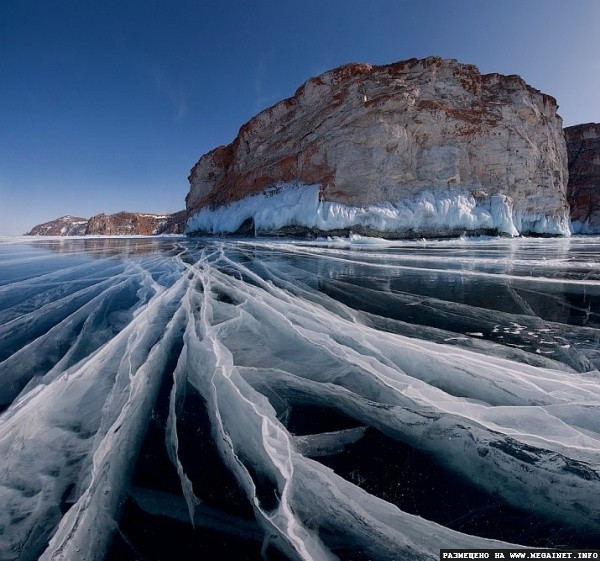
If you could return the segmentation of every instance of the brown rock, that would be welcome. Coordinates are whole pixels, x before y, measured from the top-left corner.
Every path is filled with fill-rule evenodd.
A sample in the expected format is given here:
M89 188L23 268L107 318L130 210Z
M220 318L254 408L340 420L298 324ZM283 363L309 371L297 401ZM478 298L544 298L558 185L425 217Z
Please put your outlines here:
M569 178L567 195L571 210L571 216L574 232L596 234L600 233L600 123L588 123L565 128L568 156Z
M167 215L165 223L161 225L157 228L157 234L183 234L185 230L187 215L186 211L182 210L172 214Z
M84 235L153 235L165 233L180 233L176 231L179 227L176 219L169 221L171 215L161 215L137 213L125 212L120 212L112 215L100 214L89 219ZM167 223L169 223L170 232L165 231L167 227Z

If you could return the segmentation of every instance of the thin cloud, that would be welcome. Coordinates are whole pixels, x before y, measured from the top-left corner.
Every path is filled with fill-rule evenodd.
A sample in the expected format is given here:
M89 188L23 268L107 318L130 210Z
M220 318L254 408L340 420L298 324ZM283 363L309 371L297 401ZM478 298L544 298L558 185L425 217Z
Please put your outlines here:
M188 102L186 93L181 85L175 85L165 77L164 73L159 67L152 67L151 72L157 92L167 99L173 108L176 121L180 121L188 114Z
M262 56L258 62L255 70L254 83L255 99L253 109L255 113L278 102L281 98L280 92L277 90L268 90L266 86L268 70L267 60L265 56Z

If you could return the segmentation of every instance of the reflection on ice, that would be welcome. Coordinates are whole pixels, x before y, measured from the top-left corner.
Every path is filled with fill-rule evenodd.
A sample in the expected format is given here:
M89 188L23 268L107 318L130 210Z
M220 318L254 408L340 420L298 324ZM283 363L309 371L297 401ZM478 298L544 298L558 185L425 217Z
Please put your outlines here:
M500 547L503 542L550 547L592 547L600 542L600 461L600 317L599 241L595 239L540 240L368 241L355 237L348 240L285 241L271 240L67 240L0 244L0 506L0 558L10 560L161 558L163 547L147 531L174 537L168 552L181 560L227 552L240 559L330 560L335 559L437 559L440 547Z

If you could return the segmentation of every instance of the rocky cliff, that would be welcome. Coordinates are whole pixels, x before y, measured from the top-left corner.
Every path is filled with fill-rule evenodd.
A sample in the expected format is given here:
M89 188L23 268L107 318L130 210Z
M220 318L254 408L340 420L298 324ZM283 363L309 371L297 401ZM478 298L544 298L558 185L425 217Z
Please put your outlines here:
M85 233L87 235L154 235L170 233L181 233L183 229L183 224L185 217L183 213L176 213L176 215L145 214L141 213L120 212L112 215L101 214L91 217L88 222Z
M565 128L568 156L569 178L567 194L571 210L571 218L574 233L600 234L600 123L589 123Z
M110 215L104 214L98 214L89 219L66 216L34 227L27 235L69 236L78 235L149 235L172 234L182 234L185 228L186 212L180 211L172 214L154 214L123 212Z
M433 57L422 60L415 59L383 66L349 64L310 79L291 97L258 114L241 128L234 142L203 155L190 172L190 191L186 199L189 231L220 233L246 229L264 232L300 228L327 231L348 230L392 236L411 235L447 235L469 230L494 232L568 234L568 215L566 199L567 165L565 141L555 99L528 86L519 76L482 75L475 66Z

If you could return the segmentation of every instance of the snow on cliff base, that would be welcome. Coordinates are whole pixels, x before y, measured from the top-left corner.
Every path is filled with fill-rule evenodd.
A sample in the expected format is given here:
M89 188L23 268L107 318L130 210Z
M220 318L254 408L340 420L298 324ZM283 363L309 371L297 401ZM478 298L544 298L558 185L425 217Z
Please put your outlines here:
M384 202L363 207L348 206L337 202L322 201L320 185L303 185L296 183L281 183L259 194L245 197L229 204L214 208L205 207L188 219L186 232L202 234L225 234L234 233L246 228L256 233L273 233L288 227L298 227L321 232L351 230L380 234L386 237L400 237L413 235L434 236L455 235L464 232L481 232L503 234L513 236L525 233L567 236L571 233L567 216L548 216L538 213L526 213L520 210L513 211L511 198L497 194L491 196L459 188L433 191L426 189L411 197L393 202Z

